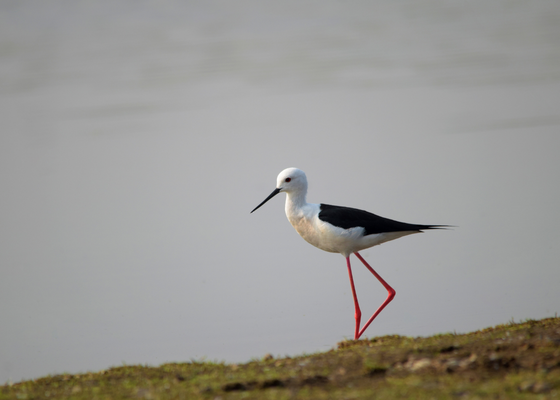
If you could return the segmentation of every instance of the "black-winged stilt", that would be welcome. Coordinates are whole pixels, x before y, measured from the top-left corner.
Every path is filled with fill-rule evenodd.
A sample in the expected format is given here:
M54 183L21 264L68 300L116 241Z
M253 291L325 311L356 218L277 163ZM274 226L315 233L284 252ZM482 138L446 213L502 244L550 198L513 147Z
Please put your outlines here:
M287 168L278 175L276 188L264 201L251 211L253 212L279 193L283 192L287 194L285 209L288 220L304 240L325 251L342 254L346 260L355 308L355 317L356 321L354 339L358 339L377 316L395 296L395 290L380 277L358 252L376 245L408 235L421 232L427 229L435 229L445 227L445 225L424 225L404 223L378 216L363 210L325 204L315 204L307 203L306 198L308 185L305 173L297 168ZM349 257L353 252L357 257L388 291L388 297L368 320L360 330L361 313L356 292Z

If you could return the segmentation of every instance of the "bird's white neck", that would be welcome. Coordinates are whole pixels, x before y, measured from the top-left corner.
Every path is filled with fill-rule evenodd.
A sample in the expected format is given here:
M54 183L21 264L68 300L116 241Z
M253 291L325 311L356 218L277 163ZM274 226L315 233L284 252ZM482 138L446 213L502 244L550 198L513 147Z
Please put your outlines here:
M307 203L306 198L306 193L303 191L299 191L295 192L288 192L286 199L285 210L287 215L294 215L297 211L302 209Z

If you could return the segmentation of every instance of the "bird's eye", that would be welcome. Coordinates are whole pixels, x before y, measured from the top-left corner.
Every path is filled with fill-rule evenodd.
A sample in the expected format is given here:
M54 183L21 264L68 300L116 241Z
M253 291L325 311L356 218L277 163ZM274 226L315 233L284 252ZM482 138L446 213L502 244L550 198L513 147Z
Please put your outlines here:
M285 182L290 182L291 180L291 178L289 177L285 179Z

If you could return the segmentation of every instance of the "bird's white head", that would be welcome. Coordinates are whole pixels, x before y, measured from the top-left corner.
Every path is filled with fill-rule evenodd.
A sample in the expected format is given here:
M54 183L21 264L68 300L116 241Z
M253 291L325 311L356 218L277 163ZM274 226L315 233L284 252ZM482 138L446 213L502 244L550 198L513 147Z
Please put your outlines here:
M296 168L287 168L278 175L276 188L264 201L251 211L251 213L255 211L272 198L281 192L286 192L288 196L297 199L301 202L305 203L305 199L308 185L306 176L304 172Z
M277 189L280 189L280 192L292 193L294 194L299 193L306 194L308 185L306 175L303 171L297 168L287 168L280 173L277 178Z

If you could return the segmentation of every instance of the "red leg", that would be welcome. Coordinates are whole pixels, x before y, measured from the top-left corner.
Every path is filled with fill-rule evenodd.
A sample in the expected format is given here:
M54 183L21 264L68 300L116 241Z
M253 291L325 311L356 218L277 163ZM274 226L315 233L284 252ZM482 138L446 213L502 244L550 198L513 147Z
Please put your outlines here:
M356 321L355 332L355 339L356 341L359 337L359 329L361 318L361 312L358 301L357 296L355 289L351 268L349 256L347 258L346 256L347 265L350 281L353 296L355 308L355 317Z
M380 282L388 291L388 296L386 299L370 318L359 332L355 335L355 339L358 339L364 332L371 323L384 308L392 301L396 294L396 291L383 280L373 269L362 257L357 251L353 254L355 254L360 260ZM354 300L357 308L357 298L354 290L354 286L353 281L351 275L351 283L354 296ZM350 271L350 265L349 260L347 257L348 267Z

